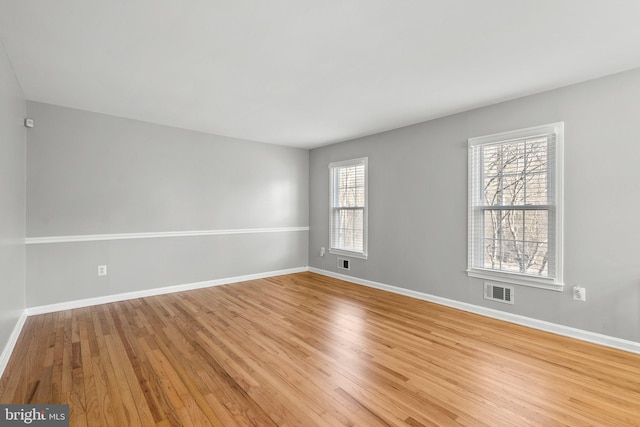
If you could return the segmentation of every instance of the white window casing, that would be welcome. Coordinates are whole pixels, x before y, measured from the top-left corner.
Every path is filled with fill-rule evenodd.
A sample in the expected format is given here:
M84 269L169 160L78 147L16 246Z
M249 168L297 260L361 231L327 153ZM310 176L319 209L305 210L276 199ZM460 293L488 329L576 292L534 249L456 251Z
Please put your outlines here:
M560 122L552 124L468 139L469 153L468 176L469 180L468 221L468 276L555 290L563 290L563 160L564 124Z
M336 162L329 164L330 176L330 191L329 252L334 254L366 259L367 255L368 199L368 157Z

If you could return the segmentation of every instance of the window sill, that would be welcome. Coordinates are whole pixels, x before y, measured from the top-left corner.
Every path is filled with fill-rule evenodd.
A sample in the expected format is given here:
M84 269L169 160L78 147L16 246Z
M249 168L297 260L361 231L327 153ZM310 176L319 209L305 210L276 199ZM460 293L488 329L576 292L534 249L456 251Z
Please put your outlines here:
M512 284L532 287L536 288L562 292L564 287L563 283L557 283L550 279L548 280L529 277L523 275L500 272L496 272L487 270L473 269L467 269L467 275L471 277L507 283Z
M368 256L366 253L361 253L344 250L342 250L330 248L329 253L337 255L355 258L367 260Z

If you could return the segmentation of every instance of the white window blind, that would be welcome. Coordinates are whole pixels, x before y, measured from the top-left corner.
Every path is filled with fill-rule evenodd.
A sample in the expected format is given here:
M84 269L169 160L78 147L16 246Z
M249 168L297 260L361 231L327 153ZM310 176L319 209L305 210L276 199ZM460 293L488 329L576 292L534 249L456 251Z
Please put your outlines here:
M562 154L563 124L558 123L528 129L469 139L469 275L543 287L556 288L561 285L562 273L562 202Z
M347 161L332 163L330 165L330 252L345 255L366 258L367 252L367 158L361 158Z

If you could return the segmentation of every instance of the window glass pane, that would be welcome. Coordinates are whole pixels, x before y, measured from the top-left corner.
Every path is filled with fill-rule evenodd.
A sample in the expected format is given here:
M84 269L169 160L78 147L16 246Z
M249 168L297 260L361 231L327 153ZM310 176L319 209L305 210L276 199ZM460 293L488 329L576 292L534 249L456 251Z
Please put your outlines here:
M363 207L365 204L365 188L363 184L362 186L358 187L356 192L355 201L356 206Z
M547 137L542 137L540 138L534 139L527 141L527 145L526 149L527 153L527 165L529 173L535 173L546 172L547 168L548 146Z
M521 264L523 257L523 243L521 242L510 240L505 240L501 242L502 251L501 258L501 270L503 271L519 273L522 271Z
M500 145L493 145L491 146L481 147L483 164L484 166L483 175L489 177L494 177L500 174L502 167L502 151Z
M501 184L503 188L503 205L523 205L525 201L525 184L526 176L521 172L519 173L506 175L501 178Z
M526 197L525 204L532 205L546 205L548 202L547 181L547 177L546 173L536 173L527 176L526 187Z
M483 248L484 253L483 260L483 264L481 267L490 269L499 270L500 268L500 241L496 239L485 238Z
M536 242L548 242L548 210L530 210L524 212L525 220L524 224L525 230L525 236L524 240Z
M335 247L340 249L363 252L363 223L364 209L336 209L334 215L335 218L334 223L336 227L335 235L337 239Z
M485 238L518 240L520 241L524 240L525 225L524 222L524 214L522 210L496 210L493 209L489 210L484 210L484 232Z
M518 206L528 204L547 204L547 137L542 137L529 140L486 146L481 149L482 154L483 173L482 177L484 202L489 206L507 205Z
M337 174L337 181L335 184L337 193L336 202L336 206L341 207L353 207L358 206L363 207L365 202L364 197L365 192L364 189L365 185L364 180L364 165L340 167Z
M542 276L544 277L548 276L548 244L539 242L527 242L525 245L525 272L529 274Z
M362 252L364 248L363 244L364 244L363 236L364 226L364 210L353 211L353 219L354 223L353 236L353 250L360 252Z
M549 214L547 210L503 209L483 209L483 254L481 267L501 271L531 274L538 276L547 276L548 272L547 261L548 235L548 218Z
M502 204L502 183L499 176L495 175L496 176L485 176L484 181L484 204L487 206L496 206Z
M524 240L524 231L525 227L524 218L524 211L518 210L504 210L501 214L503 233L503 239L507 240L522 241Z
M502 237L502 223L503 225L501 210L484 210L484 237L492 239L498 239Z
M503 144L500 145L500 159L501 167L500 174L507 176L519 175L525 166L525 142L515 142L517 143Z

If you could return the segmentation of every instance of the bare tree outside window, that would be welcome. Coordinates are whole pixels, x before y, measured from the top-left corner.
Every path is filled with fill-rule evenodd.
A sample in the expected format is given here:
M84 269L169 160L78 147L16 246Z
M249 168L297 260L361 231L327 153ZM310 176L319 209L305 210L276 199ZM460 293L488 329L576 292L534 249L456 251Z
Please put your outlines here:
M484 236L484 248L483 267L496 270L547 277L548 273L549 229L548 135L528 140L486 146L481 148L483 183L482 193L484 200L482 209Z
M469 138L468 143L469 151L468 276L558 290L562 285L562 216L564 123L558 122L534 127Z

